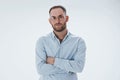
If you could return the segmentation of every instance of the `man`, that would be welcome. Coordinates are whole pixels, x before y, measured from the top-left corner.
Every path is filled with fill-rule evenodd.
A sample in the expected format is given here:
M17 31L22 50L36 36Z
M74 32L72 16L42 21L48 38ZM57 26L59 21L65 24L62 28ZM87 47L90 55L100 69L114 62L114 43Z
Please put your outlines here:
M53 28L53 32L52 32L47 35L42 37L37 41L36 48L36 60L37 70L38 72L41 76L40 80L78 80L77 77L77 72L81 72L83 70L85 59L85 54L86 48L84 40L82 38L75 36L68 31L67 28L66 23L67 23L69 18L66 14L66 10L63 6L59 6L53 6L49 11L49 17L50 15L49 21Z

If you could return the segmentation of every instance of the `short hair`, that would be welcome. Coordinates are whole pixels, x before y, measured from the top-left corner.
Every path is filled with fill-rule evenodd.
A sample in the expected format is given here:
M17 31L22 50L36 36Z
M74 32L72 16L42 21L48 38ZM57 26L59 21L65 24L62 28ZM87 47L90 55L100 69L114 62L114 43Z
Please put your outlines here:
M51 11L51 10L57 8L61 8L65 13L66 15L66 11L65 7L64 7L60 5L56 5L58 6L54 6L49 9L49 15Z

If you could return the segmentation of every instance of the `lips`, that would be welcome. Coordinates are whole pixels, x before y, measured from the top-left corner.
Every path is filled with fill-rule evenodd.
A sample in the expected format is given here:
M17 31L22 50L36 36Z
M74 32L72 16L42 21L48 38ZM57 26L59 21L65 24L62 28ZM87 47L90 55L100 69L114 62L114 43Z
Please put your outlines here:
M59 23L57 24L54 25L56 26L61 26L63 24Z

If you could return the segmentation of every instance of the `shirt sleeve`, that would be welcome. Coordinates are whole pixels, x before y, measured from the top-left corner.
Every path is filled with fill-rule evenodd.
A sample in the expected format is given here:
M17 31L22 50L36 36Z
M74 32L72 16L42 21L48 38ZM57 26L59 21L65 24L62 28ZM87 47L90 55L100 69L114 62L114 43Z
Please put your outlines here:
M56 67L50 64L46 64L46 54L43 43L43 38L40 38L37 42L36 47L36 51L35 49L36 53L36 62L37 72L42 75L46 75L53 74L56 72Z
M85 56L86 48L85 43L83 39L79 39L77 52L75 53L74 58L73 60L63 59L59 58L55 58L54 66L55 64L55 66L67 71L68 72L74 72L74 73L78 72L82 72L84 66L85 60Z

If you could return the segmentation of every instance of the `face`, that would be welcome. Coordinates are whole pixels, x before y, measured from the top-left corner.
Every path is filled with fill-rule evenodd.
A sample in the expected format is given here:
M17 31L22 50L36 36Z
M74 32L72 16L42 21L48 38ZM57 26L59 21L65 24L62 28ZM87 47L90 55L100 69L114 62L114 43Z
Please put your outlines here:
M66 15L62 9L60 8L54 8L56 9L52 9L50 13L50 16L49 21L52 26L54 30L54 31L59 32L64 31L62 30L66 29L66 23L68 20L68 16L66 16Z

